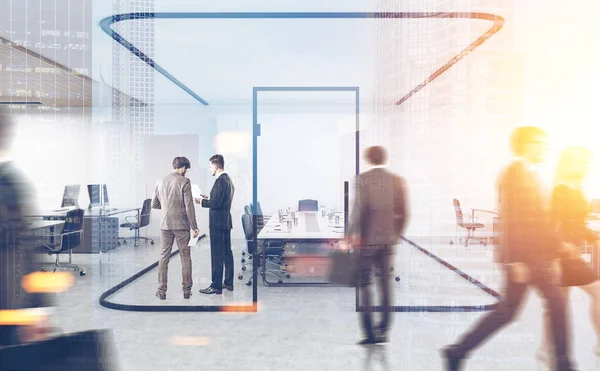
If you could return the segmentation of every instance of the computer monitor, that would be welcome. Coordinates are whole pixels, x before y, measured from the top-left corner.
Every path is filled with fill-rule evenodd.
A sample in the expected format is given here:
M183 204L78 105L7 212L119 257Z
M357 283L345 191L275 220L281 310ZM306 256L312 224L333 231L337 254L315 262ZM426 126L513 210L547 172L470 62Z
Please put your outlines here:
M100 184L91 184L87 186L90 200L90 203L89 208L100 207L102 203L100 189Z
M72 207L79 208L78 201L79 196L80 192L80 185L66 185L64 189L61 208Z
M109 201L107 188L107 184L89 184L88 187L88 192L90 199L90 204L89 209L97 207L105 207L105 208L109 206Z

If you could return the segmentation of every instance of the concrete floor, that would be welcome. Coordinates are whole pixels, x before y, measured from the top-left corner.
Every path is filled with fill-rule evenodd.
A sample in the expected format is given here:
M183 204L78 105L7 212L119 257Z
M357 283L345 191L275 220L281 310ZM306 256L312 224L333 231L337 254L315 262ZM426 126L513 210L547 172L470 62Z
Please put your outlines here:
M100 255L74 255L72 260L87 270L86 276L77 276L75 284L68 292L57 295L58 309L55 321L64 333L97 328L112 329L119 366L122 371L145 370L312 370L442 370L442 363L437 349L452 342L480 317L483 313L395 313L389 344L364 347L354 345L361 337L355 305L355 291L349 288L337 287L265 287L260 283L258 289L259 307L258 313L199 313L129 312L107 309L98 304L100 294L158 260L158 238L156 246L141 242L137 248L130 244ZM478 305L495 303L495 299L410 245L399 245L395 268L402 281L393 284L395 305ZM169 289L166 302L155 298L157 270L152 270L108 299L113 302L125 304L172 305L218 305L251 303L251 288L245 285L246 280L235 279L235 290L219 296L204 296L197 291L209 285L210 257L207 237L192 250L194 287L191 300L183 300L181 292L181 268L179 256L173 258L169 267ZM466 370L533 370L537 367L534 354L541 334L540 301L536 294L529 296L518 322L505 329L476 352L467 364ZM420 243L423 247L498 291L502 285L502 273L493 262L492 247ZM588 315L589 299L576 289L571 298L574 354L581 370L600 370L600 363L592 353L596 341ZM237 276L240 265L241 241L233 241ZM294 276L289 281L298 281L307 278Z

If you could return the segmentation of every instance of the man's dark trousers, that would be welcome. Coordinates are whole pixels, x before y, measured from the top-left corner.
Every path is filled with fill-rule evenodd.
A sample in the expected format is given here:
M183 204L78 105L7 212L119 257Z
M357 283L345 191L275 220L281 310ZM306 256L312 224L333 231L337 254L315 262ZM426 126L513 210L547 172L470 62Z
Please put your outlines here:
M386 336L390 327L390 293L391 289L390 276L391 259L393 255L393 245L368 245L359 247L359 260L358 264L359 274L359 303L362 308L361 319L361 324L364 334L367 338L372 339L378 336ZM371 287L371 278L374 271L378 272L379 283L382 311L381 323L380 321L374 329L372 317L372 308L373 304Z
M212 275L212 282L211 287L215 289L221 290L224 284L228 286L233 286L234 272L234 261L231 246L231 230L219 229L210 229L210 236L211 257ZM223 282L223 275L225 272L225 279Z
M484 316L476 326L469 332L463 335L461 340L452 351L455 355L468 356L469 352L478 346L497 331L512 321L519 312L528 287L533 285L541 293L545 300L550 315L552 336L554 341L556 358L556 371L573 370L567 355L568 339L564 297L559 285L559 280L550 270L551 263L547 260L540 260L539 262L529 263L528 268L530 272L528 283L518 283L511 279L510 270L506 270L506 289L505 294L494 310Z

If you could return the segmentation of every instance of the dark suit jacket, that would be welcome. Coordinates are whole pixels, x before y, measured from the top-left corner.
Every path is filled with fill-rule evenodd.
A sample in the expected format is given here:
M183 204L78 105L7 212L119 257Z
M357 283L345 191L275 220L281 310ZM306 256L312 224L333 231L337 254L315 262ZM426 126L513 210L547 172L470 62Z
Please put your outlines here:
M356 182L356 197L350 222L348 234L361 236L361 245L393 245L398 243L406 228L409 217L409 208L407 198L407 188L405 179L382 168L376 168L358 175Z
M226 173L222 173L216 180L211 190L209 199L202 199L202 207L209 208L209 229L214 230L232 230L232 218L230 212L235 189L231 179Z
M48 295L27 293L21 286L23 277L40 269L37 252L34 248L34 243L40 240L33 237L27 236L23 232L26 227L24 216L35 212L35 194L32 187L19 172L15 169L11 163L0 164L0 310L7 310L44 307L51 306L51 301Z
M557 251L560 247L560 242L550 220L548 195L539 176L534 172L521 160L514 160L502 172L498 180L498 194L501 234L500 259L502 263L524 262L529 263L542 258L547 258L551 259L559 256Z

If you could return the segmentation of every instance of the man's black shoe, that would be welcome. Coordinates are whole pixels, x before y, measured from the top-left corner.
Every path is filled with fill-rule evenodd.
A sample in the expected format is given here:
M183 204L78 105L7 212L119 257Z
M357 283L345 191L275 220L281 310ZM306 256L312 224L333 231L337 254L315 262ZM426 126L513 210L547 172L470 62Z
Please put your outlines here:
M359 345L368 345L375 344L375 338L366 338L356 343Z
M449 346L441 349L442 356L445 360L445 371L460 371L463 358L462 356L458 355L458 353L455 346Z
M215 289L211 287L207 287L209 288L199 290L200 293L207 294L215 294L219 295L222 294L222 290L220 289Z

